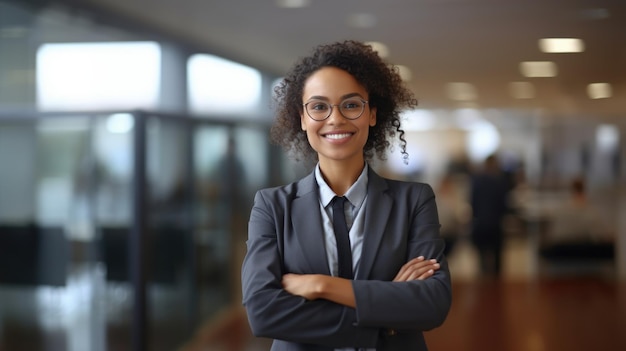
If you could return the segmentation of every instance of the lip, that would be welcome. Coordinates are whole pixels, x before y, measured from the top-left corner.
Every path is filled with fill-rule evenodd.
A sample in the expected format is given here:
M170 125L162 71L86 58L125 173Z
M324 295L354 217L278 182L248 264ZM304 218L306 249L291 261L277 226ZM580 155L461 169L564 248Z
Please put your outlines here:
M332 142L341 142L346 140L350 138L355 134L354 132L342 131L332 131L334 132L321 133L321 136L328 140Z

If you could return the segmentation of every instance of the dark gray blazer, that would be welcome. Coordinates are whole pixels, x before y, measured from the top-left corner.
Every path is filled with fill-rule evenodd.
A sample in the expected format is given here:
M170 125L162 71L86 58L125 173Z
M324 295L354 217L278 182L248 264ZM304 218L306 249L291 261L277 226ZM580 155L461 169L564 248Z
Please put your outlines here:
M281 280L285 273L330 275L325 248L317 185L313 172L294 184L257 191L250 217L246 256L242 268L243 303L254 335L275 339L270 350L308 351L352 347L375 348L379 351L405 350L427 350L423 332L443 324L451 304L451 283L447 261L443 255L444 243L439 234L439 224L433 189L426 184L396 181L383 178L370 169L365 221L366 230L360 264L353 286L357 309L346 307L323 299L310 301L290 294L282 289ZM421 255L439 260L441 267L433 276L423 281L391 282L404 263Z

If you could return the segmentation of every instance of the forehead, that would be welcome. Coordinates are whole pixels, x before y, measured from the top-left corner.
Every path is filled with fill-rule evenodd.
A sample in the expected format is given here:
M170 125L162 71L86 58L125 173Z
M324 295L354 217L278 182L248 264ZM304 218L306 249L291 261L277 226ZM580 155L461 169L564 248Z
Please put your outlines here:
M357 93L366 98L366 90L356 79L356 78L346 71L335 67L323 67L312 74L305 82L303 93L303 97L306 99L315 96L335 98L354 93Z

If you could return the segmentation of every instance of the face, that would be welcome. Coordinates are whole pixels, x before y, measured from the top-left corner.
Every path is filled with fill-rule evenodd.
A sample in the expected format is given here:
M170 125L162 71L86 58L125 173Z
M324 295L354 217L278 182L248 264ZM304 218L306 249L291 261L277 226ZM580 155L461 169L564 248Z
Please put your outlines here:
M323 67L311 75L305 83L303 91L303 103L314 101L322 101L333 105L332 112L327 119L320 121L312 120L304 109L301 115L301 128L306 132L309 143L318 154L318 158L321 164L328 162L340 161L362 166L364 160L363 149L367 140L370 126L376 125L376 110L366 104L363 113L359 118L351 120L344 117L339 110L339 104L349 98L360 98L367 101L369 97L364 87L357 82L355 78L346 71L333 67Z

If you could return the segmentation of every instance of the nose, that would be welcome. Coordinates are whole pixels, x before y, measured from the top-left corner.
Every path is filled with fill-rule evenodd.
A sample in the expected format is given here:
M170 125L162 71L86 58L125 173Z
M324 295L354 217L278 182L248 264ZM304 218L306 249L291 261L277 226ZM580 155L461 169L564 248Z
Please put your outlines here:
M343 121L344 119L343 115L341 113L340 109L338 105L331 105L331 111L330 115L327 120L328 121L333 123L338 123Z

